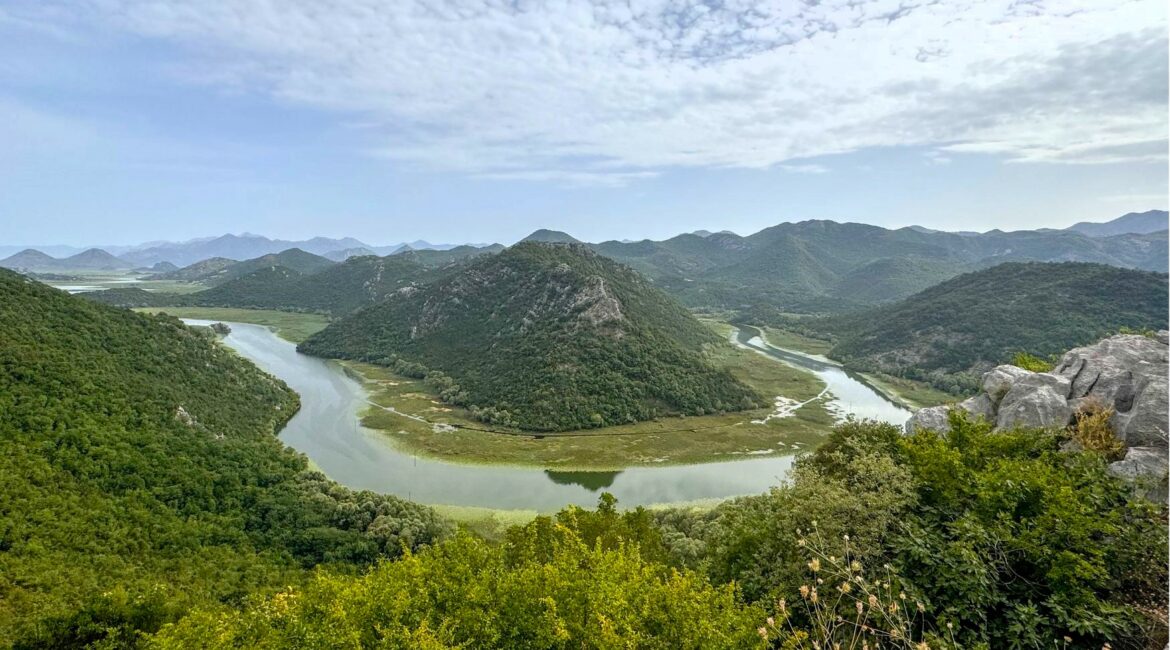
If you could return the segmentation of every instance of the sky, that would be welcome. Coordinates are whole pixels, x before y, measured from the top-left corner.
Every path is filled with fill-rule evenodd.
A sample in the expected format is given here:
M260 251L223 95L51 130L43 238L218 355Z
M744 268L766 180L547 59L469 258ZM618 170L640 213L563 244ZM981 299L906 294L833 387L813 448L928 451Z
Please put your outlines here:
M350 235L372 244L425 239L435 242L511 242L539 227L563 230L585 240L663 238L699 228L748 234L783 221L823 218L895 227L916 224L949 231L1056 227L1167 207L1168 53L1166 0L869 1L531 2L524 0L285 0L2 0L0 4L0 244L122 244L248 232L289 239Z

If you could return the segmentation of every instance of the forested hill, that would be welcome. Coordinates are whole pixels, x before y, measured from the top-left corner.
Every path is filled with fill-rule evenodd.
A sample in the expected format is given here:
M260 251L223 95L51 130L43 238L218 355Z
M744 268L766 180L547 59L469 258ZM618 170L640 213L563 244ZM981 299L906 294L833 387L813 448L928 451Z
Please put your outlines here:
M283 446L273 433L297 409L297 397L286 386L216 343L213 336L168 317L152 317L94 304L7 271L0 271L0 647L8 639L23 647L73 647L112 636L111 648L129 645L138 629L154 630L192 604L238 603L246 593L280 588L303 579L303 568L324 562L363 565L435 539L446 530L430 509L385 496L350 492L307 468L306 458Z
M942 387L959 390L972 384L978 374L997 364L1008 362L1021 350L1045 358L1094 341L1125 328L1138 330L1167 328L1168 286L1166 274L1121 269L1100 264L1071 263L1009 263L962 275L892 305L809 322L812 329L833 334L837 340L829 355L857 367L928 380Z
M728 309L758 316L788 312L811 313L840 312L899 300L962 273L1013 261L1077 261L1162 272L1167 272L1167 231L1094 237L1071 231L1034 231L970 233L939 232L913 227L892 230L866 224L812 220L773 226L746 237L727 232L703 236L684 234L664 241L608 242L592 245L598 252L641 271L685 304L696 307Z
M399 372L426 376L448 402L467 405L485 421L532 430L561 430L624 423L672 413L696 414L753 407L763 399L724 371L718 371L704 360L703 347L725 344L680 306L635 272L580 245L521 243L495 256L479 260L450 277L412 291L406 291L333 324L301 344L301 350L321 356L360 359L395 367Z

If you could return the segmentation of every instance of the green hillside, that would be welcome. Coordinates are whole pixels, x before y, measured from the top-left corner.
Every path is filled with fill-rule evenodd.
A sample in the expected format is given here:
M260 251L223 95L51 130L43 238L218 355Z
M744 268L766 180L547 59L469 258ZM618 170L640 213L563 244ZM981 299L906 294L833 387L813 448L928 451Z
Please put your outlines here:
M358 359L388 365L408 374L426 375L447 401L468 406L487 421L532 430L561 430L625 423L673 413L697 414L754 407L762 398L726 373L713 369L703 358L703 347L724 344L680 306L633 271L578 245L524 243L468 266L451 277L362 310L307 339L299 349L320 356Z
M955 390L971 385L977 375L995 365L1008 362L1016 352L1024 351L1043 357L1060 354L1068 349L1093 342L1124 327L1140 330L1165 328L1168 320L1167 275L1094 264L1071 263L1006 263L985 270L961 275L889 306L806 322L811 329L832 334L836 342L829 355L857 367L921 379Z
M298 408L298 398L286 386L216 343L214 337L167 317L152 317L94 304L7 271L0 271L0 516L0 647L11 641L22 647L76 647L110 636L112 648L133 645L134 629L154 630L192 605L237 604L250 592L264 593L303 580L303 568L323 563L353 568L434 540L446 530L430 509L387 496L348 491L308 468L306 458L285 447L273 434Z
M298 248L291 248L280 252L266 255L238 262L224 258L213 258L198 262L173 272L158 275L155 279L198 282L211 286L222 284L253 273L259 270L282 267L300 274L311 275L337 264L328 258L310 253Z
M961 273L1012 261L1079 261L1160 272L1167 271L1167 233L1124 234L1108 237L1093 237L1070 231L1035 231L971 233L950 233L911 227L892 230L863 224L815 220L776 225L745 237L725 232L707 236L683 235L664 241L608 242L592 245L598 252L637 269L688 306L732 310L769 319L782 312L818 313L839 312L896 301Z

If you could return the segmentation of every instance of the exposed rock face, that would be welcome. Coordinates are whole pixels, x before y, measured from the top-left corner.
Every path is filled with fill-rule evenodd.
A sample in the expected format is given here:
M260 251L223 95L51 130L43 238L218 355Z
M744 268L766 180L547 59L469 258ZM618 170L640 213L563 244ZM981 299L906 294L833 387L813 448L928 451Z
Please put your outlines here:
M1115 411L1110 423L1115 434L1128 449L1124 458L1110 465L1110 471L1118 476L1134 480L1140 490L1152 498L1167 501L1167 479L1168 415L1170 411L1170 384L1167 379L1170 333L1161 330L1154 338L1137 335L1116 335L1092 345L1070 350L1050 373L1035 373L1013 366L1000 366L984 374L981 393L956 405L926 408L915 413L905 425L909 434L919 429L948 430L950 410L956 408L995 423L997 429L1028 428L1063 428L1071 423L1078 408L1090 401Z

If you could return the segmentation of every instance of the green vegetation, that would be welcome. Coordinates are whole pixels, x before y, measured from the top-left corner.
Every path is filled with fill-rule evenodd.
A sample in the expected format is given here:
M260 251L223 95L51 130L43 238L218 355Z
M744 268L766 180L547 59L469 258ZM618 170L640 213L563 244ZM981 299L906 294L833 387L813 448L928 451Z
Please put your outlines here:
M478 419L497 426L537 431L560 431L626 424L674 414L699 415L764 407L764 398L726 372L713 367L703 351L726 345L682 308L631 270L576 245L522 243L492 257L479 260L450 277L357 312L309 338L298 348L310 354L376 363L404 375L421 378L448 403L466 407Z
M256 309L325 314L339 316L381 301L398 292L445 277L461 267L456 261L445 264L430 265L420 262L420 256L410 252L386 257L364 256L350 259L307 274L288 267L277 265L251 269L249 273L222 280L218 285L195 292L182 294L153 292L134 287L112 289L85 295L89 299L106 304L125 307L212 307ZM216 272L222 275L237 267L233 266Z
M1166 232L1095 238L1068 231L987 232L982 234L937 232L918 228L887 229L861 224L814 220L781 224L744 237L729 232L702 236L687 233L664 241L609 242L593 245L594 250L643 272L662 288L690 307L729 310L758 324L780 323L784 312L811 314L836 313L900 300L962 273L1010 261L1080 261L1161 272L1167 271L1167 237Z
M0 505L0 639L28 648L79 647L104 641L109 648L134 645L141 630L149 633L194 605L238 604L251 593L267 593L305 579L305 568L325 563L347 572L437 540L447 529L431 510L393 497L344 489L308 468L306 458L283 446L273 434L298 408L298 399L287 387L216 343L210 331L188 328L172 317L144 315L97 305L4 270L0 273Z
M1052 370L1054 364L1029 353L1021 351L1016 353L1012 358L1011 364L1023 369L1033 372L1048 372Z
M249 323L270 327L282 338L291 342L298 343L324 328L329 322L325 316L311 313L294 313L270 310L206 307L168 307L163 309L155 308L138 308L134 310L145 313L164 313L178 318Z
M763 608L743 604L734 586L714 586L693 571L673 569L654 559L655 546L644 543L657 535L648 511L616 514L611 499L604 499L596 513L570 508L554 518L542 517L525 526L510 530L503 544L490 544L467 535L395 562L384 563L361 578L321 574L302 589L291 589L242 612L199 612L166 629L155 642L158 648L374 648L618 648L758 648L764 645L755 628L765 616Z
M208 286L214 286L249 275L263 269L282 268L297 274L310 275L324 270L336 264L332 260L295 248L291 248L278 253L269 254L239 262L225 258L213 258L198 262L178 270L157 275L154 279L167 280L180 280L190 282L198 282Z
M1032 353L1021 359L1037 368L1042 360L1117 332L1120 328L1163 329L1167 327L1167 275L1091 264L1073 263L1008 263L955 278L894 304L852 314L799 321L791 325L833 335L835 343L829 355L857 371L876 372L926 382L949 393L960 394L976 387L981 373L998 364L1011 362L1021 348Z
M484 541L466 533L357 577L325 571L308 582L243 607L206 607L163 629L153 642L160 648L221 647L585 647L821 648L850 639L896 648L1033 648L1151 648L1165 645L1166 508L1134 499L1126 485L1110 475L1097 454L1060 451L1061 438L1045 431L996 432L956 415L948 437L925 431L906 438L896 426L866 422L843 423L817 452L800 461L791 481L765 495L734 500L710 510L685 509L617 511L612 496L603 495L595 512L569 507L554 517L537 517Z
M414 454L457 462L494 463L585 470L612 470L637 465L655 466L734 459L762 453L787 454L816 446L836 420L818 400L798 409L792 417L773 419L762 425L750 422L768 416L770 409L698 416L662 417L637 423L532 436L490 432L466 409L445 404L425 381L394 374L388 368L355 362L345 362L365 384L375 406L368 409L362 420L364 426L385 432L397 446ZM812 375L744 350L723 346L710 356L710 362L766 395L783 396L802 402L818 396L825 386ZM455 431L434 429L433 422L459 426Z

